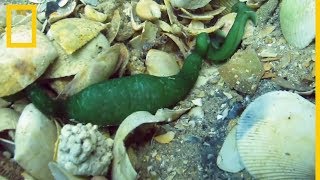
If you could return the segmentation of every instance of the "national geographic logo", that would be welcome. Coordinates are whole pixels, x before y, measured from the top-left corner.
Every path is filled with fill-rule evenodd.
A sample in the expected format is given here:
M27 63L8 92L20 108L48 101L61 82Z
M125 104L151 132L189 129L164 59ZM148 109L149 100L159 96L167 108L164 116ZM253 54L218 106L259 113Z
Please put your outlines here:
M35 48L36 46L36 5L27 5L9 4L11 5L6 5L6 42L7 48ZM31 42L17 42L20 40L15 39L13 43L12 39L12 13L13 11L17 11L21 12L26 11L31 11L31 38Z

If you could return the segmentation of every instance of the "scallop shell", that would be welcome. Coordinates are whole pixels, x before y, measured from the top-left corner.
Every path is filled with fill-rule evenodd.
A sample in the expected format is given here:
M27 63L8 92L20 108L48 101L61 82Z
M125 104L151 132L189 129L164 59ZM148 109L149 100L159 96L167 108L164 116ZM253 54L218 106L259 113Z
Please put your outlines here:
M312 42L315 37L315 0L283 0L280 7L280 24L282 32L284 36L288 43L296 47L301 49L306 47Z
M239 152L243 162L248 172L258 179L314 179L315 173L314 171L315 167L315 105L298 95L297 94L284 91L274 91L263 95L254 100L244 111L240 118L237 130L237 143Z
M33 104L29 104L23 111L19 119L16 130L15 143L15 154L14 158L16 162L35 178L40 179L47 179L49 180L53 178L48 167L49 162L53 161L54 149L57 138L57 133L56 126L54 121L50 120L41 113Z
M150 49L147 54L146 58L146 62L147 69L146 67L148 74L149 74L157 76L169 76L174 75L178 73L180 69L178 64L177 64L175 56L166 52L154 49Z
M41 31L36 31L36 48L7 48L6 43L6 35L2 36L0 40L0 73L1 71L0 82L1 87L0 90L0 97L7 96L15 93L23 89L27 86L33 82L42 75L49 65L58 55L57 51L47 37L40 32ZM28 42L31 32L30 27L24 26L18 26L12 28L12 41L15 39L19 39L20 42Z
M71 54L86 44L100 33L100 31L104 29L105 25L101 23L86 19L78 18L68 18L59 21L53 24L49 30L47 35L50 39L54 39L67 53L67 54Z
M170 0L170 2L173 7L189 9L196 9L201 8L207 5L212 0Z

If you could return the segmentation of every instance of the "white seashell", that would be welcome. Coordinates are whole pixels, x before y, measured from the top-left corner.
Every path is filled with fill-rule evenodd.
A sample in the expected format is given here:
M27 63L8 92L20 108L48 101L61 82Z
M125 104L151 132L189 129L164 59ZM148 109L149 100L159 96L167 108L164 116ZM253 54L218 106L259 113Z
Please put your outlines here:
M242 161L249 173L258 179L273 179L277 178L290 179L314 179L315 173L315 105L298 95L297 94L284 91L274 91L260 96L249 105L242 114L239 123L237 130L237 140L238 150L241 157Z
M197 9L203 7L208 4L212 0L170 0L170 2L173 7L189 9Z
M53 161L54 149L57 138L57 132L56 127L54 121L50 120L41 113L33 104L29 104L23 111L19 119L16 130L15 143L15 154L14 158L17 163L22 167L30 174L34 177L38 179L44 179L49 180L53 178L48 167L49 162Z
M6 35L2 36L0 40L0 73L1 71L0 82L1 86L0 91L0 97L7 96L15 93L23 89L27 86L33 82L42 75L49 65L58 55L57 51L47 37L39 31L36 31L36 48L8 48L6 44ZM27 26L18 26L12 28L12 41L15 39L21 42L32 42L27 40L29 40L31 32L31 28Z
M141 0L137 3L136 8L136 13L141 19L146 20L155 20L160 18L161 17L161 13L160 6L159 4L152 0Z
M301 49L306 47L312 42L315 37L315 0L283 0L280 7L280 24L282 32L284 36L288 43L296 47Z
M67 54L71 54L86 44L100 33L100 31L104 29L105 25L101 23L94 21L86 19L80 18L68 18L59 21L53 24L49 30L47 34L47 35L50 39L54 39L67 53Z
M221 169L225 171L235 173L240 171L245 168L243 164L237 148L236 137L237 126L234 126L227 136L221 148L217 158L217 166Z
M176 58L171 54L158 50L154 49L150 49L147 54L146 59L147 72L152 75L159 76L169 76L177 74L180 70L179 66L176 61Z
M19 118L19 114L15 111L13 109L7 108L0 108L0 132L4 130L13 129L15 129Z

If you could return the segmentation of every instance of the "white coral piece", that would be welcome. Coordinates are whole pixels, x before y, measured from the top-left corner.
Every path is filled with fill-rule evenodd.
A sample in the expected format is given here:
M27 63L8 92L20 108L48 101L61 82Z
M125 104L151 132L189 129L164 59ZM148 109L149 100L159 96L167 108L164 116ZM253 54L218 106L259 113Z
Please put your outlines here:
M97 130L97 126L89 123L85 125L79 124L73 125L68 124L63 127L61 131L59 146L58 151L58 156L57 160L58 164L64 168L68 171L75 175L90 175L94 176L101 175L105 175L111 162L113 157L112 154L113 140L105 137Z

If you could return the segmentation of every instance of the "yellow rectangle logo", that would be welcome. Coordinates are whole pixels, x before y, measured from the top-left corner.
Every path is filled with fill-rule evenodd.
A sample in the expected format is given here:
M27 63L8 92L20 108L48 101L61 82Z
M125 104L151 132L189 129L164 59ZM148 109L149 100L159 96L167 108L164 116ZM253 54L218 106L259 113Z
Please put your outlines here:
M36 20L36 5L21 5L16 4L12 5L6 5L6 21L7 27L6 31L7 31L6 35L7 45L8 48L35 48L36 46L36 25L37 21ZM12 11L31 11L32 16L31 19L31 42L29 43L22 42L20 43L14 42L13 44L12 39Z

